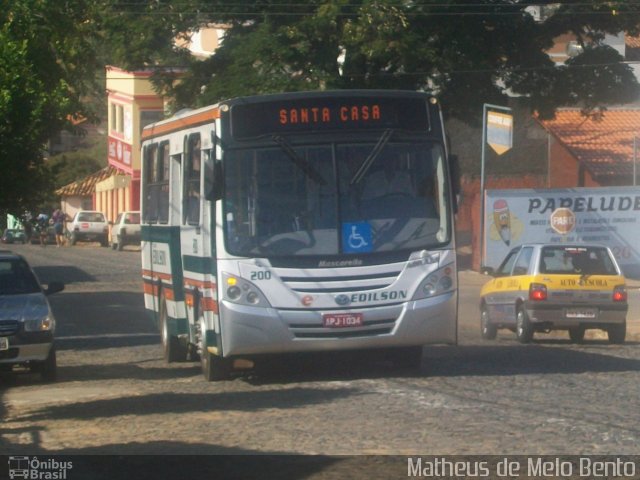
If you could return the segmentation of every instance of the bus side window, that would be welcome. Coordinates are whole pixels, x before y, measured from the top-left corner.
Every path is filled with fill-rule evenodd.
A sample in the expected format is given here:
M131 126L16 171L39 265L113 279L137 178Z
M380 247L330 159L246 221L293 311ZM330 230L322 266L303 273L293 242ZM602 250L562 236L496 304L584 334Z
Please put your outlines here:
M183 223L193 225L198 225L200 218L200 187L201 165L201 146L199 134L192 134L187 141L186 162L184 179L183 198Z
M157 160L158 165L157 169L158 175L156 182L157 182L157 209L158 221L165 224L168 222L169 208L169 142L164 142L160 144L159 154Z
M157 174L157 156L158 144L151 144L144 148L144 167L145 173L143 179L144 184L143 186L144 196L142 206L144 223L155 223L158 221L157 200L157 192L155 186Z

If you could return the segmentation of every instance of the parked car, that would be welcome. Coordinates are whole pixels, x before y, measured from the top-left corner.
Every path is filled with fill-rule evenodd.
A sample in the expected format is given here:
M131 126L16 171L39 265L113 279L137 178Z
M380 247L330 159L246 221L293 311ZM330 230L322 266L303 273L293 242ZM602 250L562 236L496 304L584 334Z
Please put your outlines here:
M126 211L120 213L117 217L111 229L111 242L113 249L122 250L125 245L140 243L140 234L141 230L140 225L140 211Z
M606 331L610 343L623 343L626 335L627 295L625 279L610 249L599 245L525 244L512 249L497 269L485 268L485 272L495 277L482 287L480 305L482 338L494 339L499 328L507 328L515 332L520 343L529 343L537 331L568 330L571 341L582 342L586 329L601 329Z
M59 282L50 282L45 290L23 256L5 251L0 253L0 370L12 370L15 365L23 365L39 373L44 381L54 381L56 376L56 351L54 342L55 320L48 301L47 296L63 290L65 286Z
M18 243L25 244L27 241L26 235L23 230L15 229L6 229L0 239L1 243L9 244Z
M79 241L96 241L100 242L102 246L108 246L108 239L109 225L103 213L98 211L81 210L76 213L72 221L67 224L67 228L70 244L74 245Z

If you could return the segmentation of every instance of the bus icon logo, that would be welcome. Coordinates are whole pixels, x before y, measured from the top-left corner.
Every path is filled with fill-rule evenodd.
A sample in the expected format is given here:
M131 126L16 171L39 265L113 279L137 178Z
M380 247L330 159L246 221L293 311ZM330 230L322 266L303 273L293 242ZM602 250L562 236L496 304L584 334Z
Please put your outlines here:
M23 478L25 479L29 478L29 457L25 456L10 456L8 460L9 475L10 479L19 478Z

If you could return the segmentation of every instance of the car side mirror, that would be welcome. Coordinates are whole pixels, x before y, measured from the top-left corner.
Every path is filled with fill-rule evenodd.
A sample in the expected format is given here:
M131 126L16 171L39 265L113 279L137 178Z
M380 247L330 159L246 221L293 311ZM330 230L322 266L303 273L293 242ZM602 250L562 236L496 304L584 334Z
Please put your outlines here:
M495 276L496 273L493 267L485 266L481 268L481 272L483 275L494 276Z
M51 295L59 292L63 290L64 290L65 287L63 283L58 281L53 281L48 284L48 285L44 292L46 296L47 295Z

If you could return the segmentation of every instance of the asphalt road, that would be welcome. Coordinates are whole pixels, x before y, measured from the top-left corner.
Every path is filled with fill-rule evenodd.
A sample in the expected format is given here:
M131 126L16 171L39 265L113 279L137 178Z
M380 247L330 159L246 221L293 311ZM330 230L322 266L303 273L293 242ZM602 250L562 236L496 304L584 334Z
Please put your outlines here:
M92 245L65 248L30 246L14 247L29 259L44 283L57 278L67 284L65 291L50 297L57 320L59 379L55 384L40 384L38 377L27 373L0 377L0 451L9 454L265 454L353 455L358 454L429 455L462 454L528 455L591 454L615 455L640 453L640 404L637 393L640 376L640 347L635 339L617 347L595 337L580 345L570 344L566 333L537 336L532 345L519 345L511 332L501 333L495 341L480 340L477 309L479 288L484 279L473 271L460 274L459 345L426 347L420 371L405 371L366 355L287 356L266 362L256 371L226 382L206 383L197 363L164 364L158 335L143 312L139 253L130 247L122 253ZM634 326L637 322L638 290L631 293ZM320 466L304 478L319 478Z

